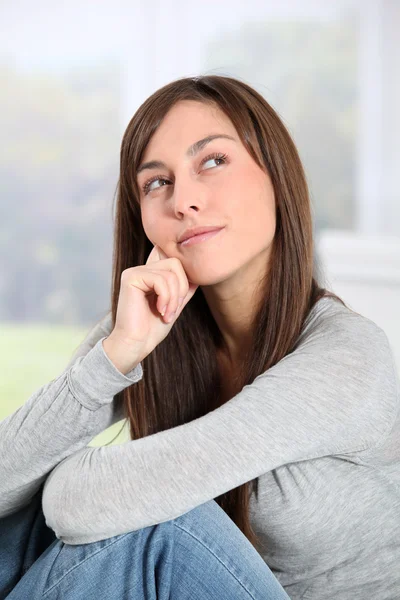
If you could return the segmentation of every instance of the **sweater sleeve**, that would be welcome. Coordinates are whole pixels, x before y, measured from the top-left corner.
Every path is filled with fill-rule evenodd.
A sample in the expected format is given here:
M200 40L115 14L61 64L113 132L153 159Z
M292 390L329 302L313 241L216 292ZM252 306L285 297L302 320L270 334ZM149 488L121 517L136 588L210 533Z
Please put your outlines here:
M0 518L15 512L27 504L38 490L50 471L68 456L87 445L95 436L113 423L123 418L121 406L117 406L112 402L114 395L143 377L141 364L124 376L113 364L104 352L102 342L109 333L110 314L93 328L74 354L63 373L33 393L23 406L7 417L0 424Z
M225 404L201 417L179 426L115 446L81 449L56 467L46 481L43 496L43 508L47 525L54 530L57 537L68 544L89 543L177 518L195 507L284 464L330 455L358 452L373 447L387 435L393 421L398 394L393 356L386 335L377 325L360 315L353 316L350 312L348 317L328 317L322 320L305 335L294 351L259 376Z

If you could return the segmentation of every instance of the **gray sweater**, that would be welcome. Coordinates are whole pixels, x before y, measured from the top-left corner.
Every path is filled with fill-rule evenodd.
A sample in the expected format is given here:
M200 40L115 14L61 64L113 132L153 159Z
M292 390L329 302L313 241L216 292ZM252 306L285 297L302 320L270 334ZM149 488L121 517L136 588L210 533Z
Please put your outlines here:
M42 503L47 525L67 544L88 543L174 519L201 504L259 476L258 498L251 496L250 519L263 544L263 558L292 599L315 600L400 599L400 449L399 386L392 350L384 332L373 322L327 297L316 304L293 352L259 376L226 404L191 422L143 438L108 447L86 447L93 438L111 424L123 418L122 407L112 400L115 394L143 377L141 364L125 376L119 372L105 354L101 341L111 332L110 313L89 333L63 373L33 394L21 408L0 423L0 518L26 505L45 480Z

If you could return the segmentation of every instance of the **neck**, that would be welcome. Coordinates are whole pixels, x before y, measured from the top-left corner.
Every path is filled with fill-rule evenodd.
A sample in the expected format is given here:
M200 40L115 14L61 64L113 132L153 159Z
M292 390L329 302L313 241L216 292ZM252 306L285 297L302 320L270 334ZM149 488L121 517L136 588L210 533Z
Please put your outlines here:
M241 363L252 345L253 341L252 323L262 295L264 291L263 278L259 273L265 271L265 255L261 254L250 266L246 265L247 269L244 274L244 269L239 270L230 278L211 286L202 286L202 290L211 312L223 337L223 346L217 354L233 367Z

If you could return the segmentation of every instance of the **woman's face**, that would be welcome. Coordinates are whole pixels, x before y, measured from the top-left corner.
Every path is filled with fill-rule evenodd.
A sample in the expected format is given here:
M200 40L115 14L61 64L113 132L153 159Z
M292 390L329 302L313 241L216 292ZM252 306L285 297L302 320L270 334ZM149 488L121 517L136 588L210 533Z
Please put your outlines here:
M189 281L202 286L214 285L228 279L251 263L262 264L266 267L276 227L274 191L269 176L256 164L241 142L231 121L219 108L198 101L180 101L171 108L152 137L145 151L137 177L140 193L140 204L143 227L149 240L160 247L168 257L178 257L181 261ZM177 241L185 229L200 226L224 227L218 234L194 245L183 246ZM187 152L192 145L211 135L230 136L217 138L199 145L197 151ZM150 161L162 162L164 164L140 169Z

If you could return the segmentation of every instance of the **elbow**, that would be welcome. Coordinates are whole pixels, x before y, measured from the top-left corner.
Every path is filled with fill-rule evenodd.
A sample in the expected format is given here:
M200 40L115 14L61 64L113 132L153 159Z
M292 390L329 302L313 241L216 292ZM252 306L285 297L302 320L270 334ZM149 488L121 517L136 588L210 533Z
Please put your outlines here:
M91 496L89 490L90 484L85 478L84 482L76 476L77 466L81 452L69 457L57 465L49 475L43 488L42 507L46 525L53 530L57 538L67 544L78 544L93 541L92 530L96 522L91 519L93 513Z
M65 525L64 521L65 511L60 509L59 498L62 497L62 489L60 489L60 483L54 470L53 470L48 477L43 488L42 503L42 508L45 519L45 522L48 527L53 530L57 538L61 539L62 534L61 533L64 529Z
M68 493L68 486L65 478L58 472L56 467L50 474L46 481L43 489L42 504L42 508L46 524L49 528L53 530L57 538L63 541L64 539L73 537L75 533L72 529L73 517L71 513L70 496Z

